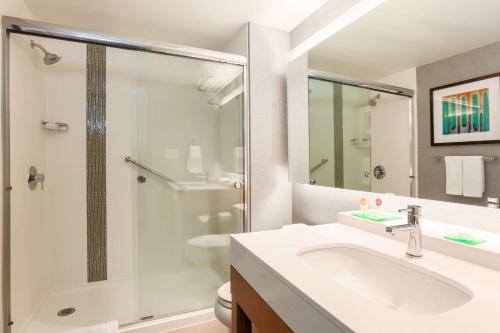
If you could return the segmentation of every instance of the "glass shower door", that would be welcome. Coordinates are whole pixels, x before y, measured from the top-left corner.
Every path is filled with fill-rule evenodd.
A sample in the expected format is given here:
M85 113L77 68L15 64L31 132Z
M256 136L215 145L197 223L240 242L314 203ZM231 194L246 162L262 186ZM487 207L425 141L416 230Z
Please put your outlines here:
M318 185L366 191L371 191L371 124L370 120L371 112L371 99L370 90L325 80L309 78L309 148L310 182Z
M157 316L174 314L212 306L219 287L229 280L229 234L243 232L243 189L239 186L244 179L243 92L242 66L238 66L180 57L137 52L133 60L136 69L135 86L136 137L131 158L151 170L135 166L136 173L132 180L136 190L138 302L139 318L145 319Z

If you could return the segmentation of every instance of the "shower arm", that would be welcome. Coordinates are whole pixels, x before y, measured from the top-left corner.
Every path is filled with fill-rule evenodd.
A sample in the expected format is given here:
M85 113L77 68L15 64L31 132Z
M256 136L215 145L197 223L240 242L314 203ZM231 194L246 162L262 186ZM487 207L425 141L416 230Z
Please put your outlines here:
M32 40L31 41L31 46L32 48L36 47L40 49L45 55L50 55L51 53L41 45L37 43Z
M127 155L124 159L125 162L133 164L153 174L170 183L173 183L180 187L182 190L186 190L184 185L179 183L175 180L159 172L154 170L147 166L135 160L128 156Z

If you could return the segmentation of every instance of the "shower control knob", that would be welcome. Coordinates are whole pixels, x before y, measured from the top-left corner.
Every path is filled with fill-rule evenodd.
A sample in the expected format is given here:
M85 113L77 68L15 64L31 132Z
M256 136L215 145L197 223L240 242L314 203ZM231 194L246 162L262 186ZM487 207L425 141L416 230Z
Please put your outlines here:
M374 168L373 173L374 177L379 180L380 180L384 179L386 175L386 171L384 167L380 165L378 165Z
M240 189L244 186L244 182L239 181L235 181L233 185L235 189Z
M28 183L29 187L31 190L35 190L39 182L41 184L41 188L43 191L43 184L45 180L45 175L43 174L38 173L37 168L33 166L32 165L29 169Z

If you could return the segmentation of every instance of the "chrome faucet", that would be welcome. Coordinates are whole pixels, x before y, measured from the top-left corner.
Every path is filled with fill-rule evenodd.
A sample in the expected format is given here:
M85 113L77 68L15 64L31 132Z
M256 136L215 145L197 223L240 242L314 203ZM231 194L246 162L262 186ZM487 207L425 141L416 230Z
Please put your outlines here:
M407 213L408 223L403 225L398 225L390 227L386 227L386 232L391 233L393 236L395 231L409 231L409 238L408 243L407 256L411 258L419 258L423 256L422 251L422 236L420 223L421 211L421 206L409 205L407 209L402 209L398 211Z

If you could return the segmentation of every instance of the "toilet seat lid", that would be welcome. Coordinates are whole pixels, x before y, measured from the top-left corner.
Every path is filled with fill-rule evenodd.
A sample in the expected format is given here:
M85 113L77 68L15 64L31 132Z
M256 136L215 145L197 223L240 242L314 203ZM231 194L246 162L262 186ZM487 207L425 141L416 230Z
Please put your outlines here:
M231 291L230 286L230 282L227 282L219 288L217 292L219 297L220 298L225 301L231 303L232 301Z

